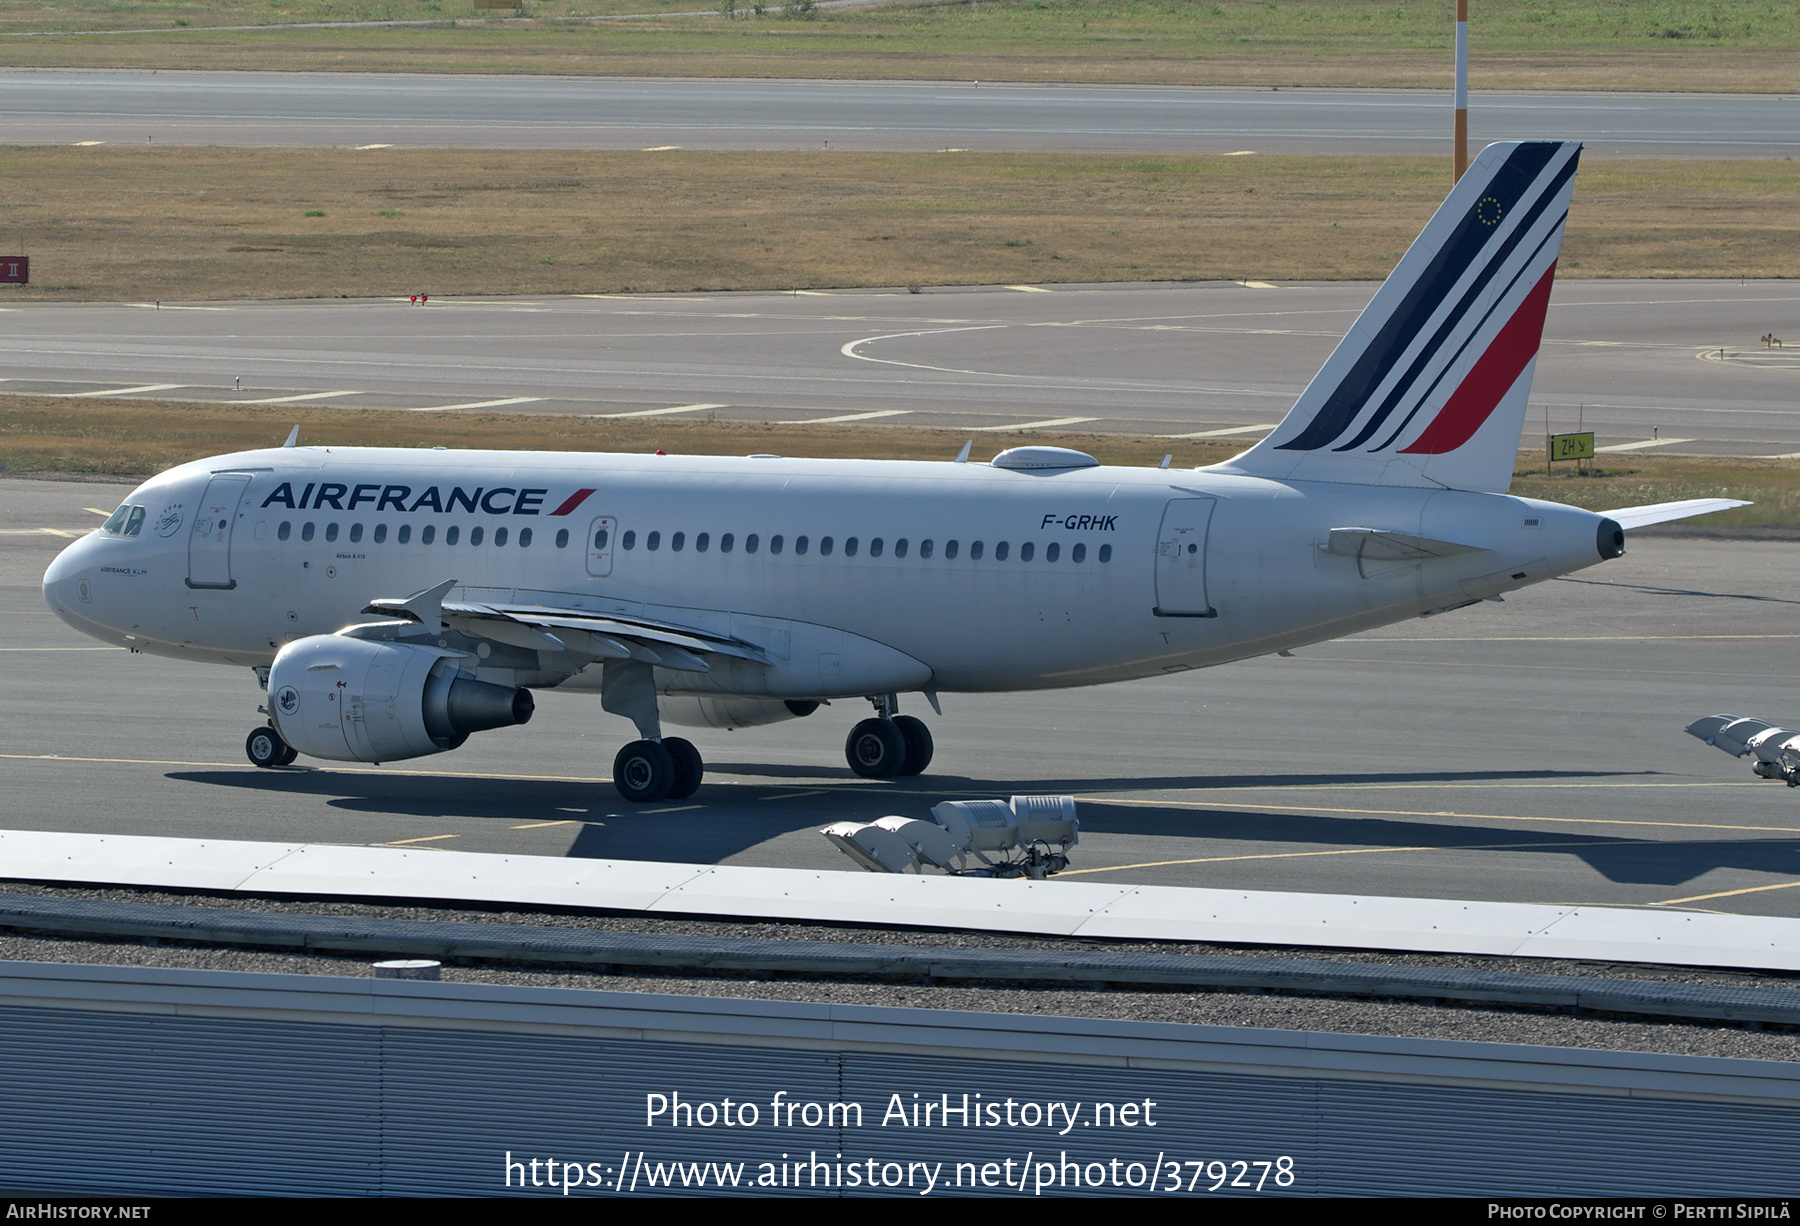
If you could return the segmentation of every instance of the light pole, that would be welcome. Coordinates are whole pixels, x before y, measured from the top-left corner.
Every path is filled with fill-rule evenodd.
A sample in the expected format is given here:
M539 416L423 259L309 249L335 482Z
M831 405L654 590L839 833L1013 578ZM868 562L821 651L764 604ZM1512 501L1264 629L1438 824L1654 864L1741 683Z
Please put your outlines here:
M1454 139L1455 153L1455 179L1460 180L1468 165L1467 148L1468 13L1468 0L1457 0L1455 43Z

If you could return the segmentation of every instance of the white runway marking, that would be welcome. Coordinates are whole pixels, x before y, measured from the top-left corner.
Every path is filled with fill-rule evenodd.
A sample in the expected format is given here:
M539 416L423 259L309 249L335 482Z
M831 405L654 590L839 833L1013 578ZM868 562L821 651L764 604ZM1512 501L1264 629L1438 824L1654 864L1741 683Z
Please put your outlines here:
M973 432L990 432L1037 429L1079 424L1093 421L1098 419L1090 416L1074 416L1004 425L973 427L963 427Z
M990 324L959 327L938 328L872 336L848 342L840 347L840 351L844 356L868 362L938 371L946 373L982 375L986 372L964 370L874 357L856 352L858 347L878 341L909 338L947 333L997 329L1011 326L1004 324Z
M913 412L913 410L873 410L822 418L780 421L773 424L788 425L834 424L861 421L903 415Z
M443 412L497 407L541 401L543 397L525 396L439 406L411 409L415 412Z
M1007 285L1002 288L1019 292L1042 293L1051 293L1053 291L1046 288L1028 285Z
M1248 288L1265 289L1277 289L1280 288L1276 285L1262 281L1250 280L1243 280L1240 284Z
M374 150L394 147L390 144L379 144L369 144L355 147L356 150L361 151Z
M1596 448L1596 453L1614 453L1644 450L1664 446L1689 443L1696 440L1685 438L1662 438L1623 444L1619 444Z
M1194 439L1224 437L1273 430L1278 423L1262 424L1199 431L1187 433L1159 436L1170 439Z
M619 413L593 415L599 418L610 419L621 419L670 415L710 410L729 407L725 404L698 403L692 404Z
M281 404L349 396L362 393L350 390L311 393L277 397L237 401L231 403L251 405L266 404Z
M72 394L70 398L106 397L166 390L178 388L188 385L168 384L155 384L130 387L99 390Z

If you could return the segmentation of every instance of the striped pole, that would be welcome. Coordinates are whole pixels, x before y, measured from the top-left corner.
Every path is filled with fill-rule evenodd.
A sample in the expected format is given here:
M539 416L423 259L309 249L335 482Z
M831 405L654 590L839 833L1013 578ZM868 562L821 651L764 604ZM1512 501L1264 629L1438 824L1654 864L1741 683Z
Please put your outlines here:
M1454 143L1455 149L1455 178L1460 180L1467 168L1467 84L1468 62L1468 0L1457 0L1455 47Z

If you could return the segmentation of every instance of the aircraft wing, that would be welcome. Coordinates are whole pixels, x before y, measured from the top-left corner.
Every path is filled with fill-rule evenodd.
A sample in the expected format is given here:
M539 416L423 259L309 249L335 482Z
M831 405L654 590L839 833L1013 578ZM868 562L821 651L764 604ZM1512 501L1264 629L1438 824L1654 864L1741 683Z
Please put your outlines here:
M621 658L612 648L624 648L626 655L674 668L707 672L704 661L695 657L707 654L718 654L760 663L770 662L762 649L738 639L653 620L541 606L485 605L453 603L444 605L446 622L454 618L481 624L503 621L536 629L564 639L583 635L602 657Z
M1644 505L1599 512L1627 530L1673 521L1749 505L1750 501L1722 498L1703 498Z
M573 652L599 659L632 659L680 671L710 672L707 655L721 655L766 664L769 657L754 644L708 631L616 613L598 614L581 609L446 601L442 598L456 583L452 580L406 598L382 598L371 601L363 612L414 621L429 626L444 624L466 635L528 649Z

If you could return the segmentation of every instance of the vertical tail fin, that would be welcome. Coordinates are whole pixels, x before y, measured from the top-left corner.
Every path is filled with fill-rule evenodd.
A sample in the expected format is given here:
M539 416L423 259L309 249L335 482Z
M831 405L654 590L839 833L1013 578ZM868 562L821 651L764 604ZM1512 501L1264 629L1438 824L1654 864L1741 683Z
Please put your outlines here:
M1505 492L1511 479L1581 145L1575 142L1514 142L1489 145L1463 176L1277 429L1256 446L1218 469L1275 478Z

